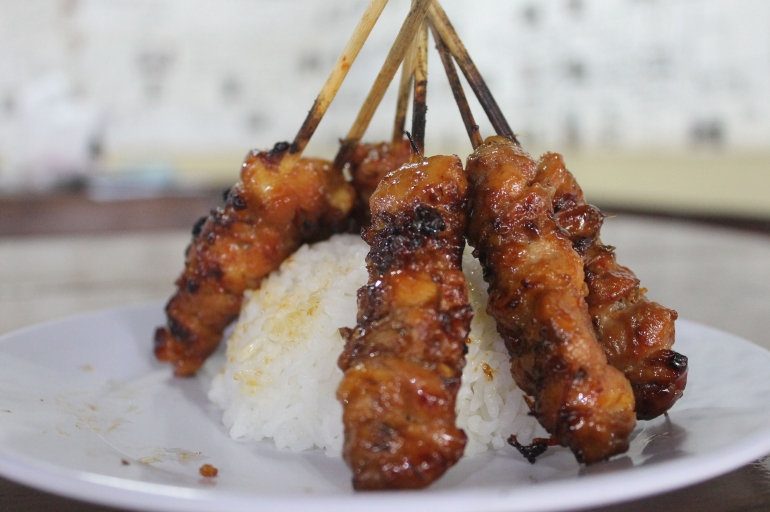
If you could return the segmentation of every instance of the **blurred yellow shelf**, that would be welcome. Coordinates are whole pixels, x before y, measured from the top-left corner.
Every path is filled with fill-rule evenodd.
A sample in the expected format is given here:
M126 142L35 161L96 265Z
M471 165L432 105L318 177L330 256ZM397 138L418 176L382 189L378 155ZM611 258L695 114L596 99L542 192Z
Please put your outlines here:
M762 217L770 218L770 153L732 152L711 152L680 154L651 151L647 153L573 153L564 154L567 164L583 188L589 202L627 209L638 209L680 214Z
M563 152L568 166L576 176L590 202L616 208L662 212L666 213L770 218L770 152L708 151L681 153L652 150L648 152ZM104 173L155 167L167 169L181 186L227 187L238 180L241 163L246 151L223 153L157 151L148 153L105 155ZM533 156L538 157L542 152L532 151Z

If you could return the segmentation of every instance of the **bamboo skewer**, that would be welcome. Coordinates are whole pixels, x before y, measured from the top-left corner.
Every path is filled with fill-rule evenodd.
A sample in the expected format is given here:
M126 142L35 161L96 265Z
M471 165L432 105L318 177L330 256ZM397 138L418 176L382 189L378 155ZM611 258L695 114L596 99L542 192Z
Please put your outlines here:
M427 23L423 22L416 40L416 48L414 62L414 85L412 119L412 133L413 141L418 148L420 155L424 154L426 120L427 108L428 63L428 28Z
M506 120L483 79L444 11L437 0L434 0L428 12L428 21L433 29L438 32L441 38L446 44L452 54L490 120L497 134L506 137L519 144L518 140Z
M478 124L476 124L454 64L452 57L448 48L439 34L434 29L432 32L436 46L450 84L451 89L458 107L471 143L474 150L483 143L483 139L480 134Z
M393 134L393 143L403 140L406 112L410 94L410 85L414 85L411 141L422 153L424 149L427 85L427 25L432 29L438 50L472 145L476 149L482 140L469 107L452 59L454 57L498 134L509 138L518 144L517 139L451 23L437 0L413 0L412 6L370 91L353 125L342 143L334 164L341 167L365 132L399 66L403 63ZM296 164L336 94L388 1L384 0L371 0L356 28L326 81L290 147L289 152L281 164L281 168L291 168Z
M401 64L408 49L411 45L420 27L433 0L415 0L405 20L380 72L375 81L353 125L342 143L335 160L335 166L341 167L347 159L351 150L360 141L395 74Z
M397 99L396 112L392 137L392 143L396 144L403 140L408 106L412 88L413 72L414 41L406 53L402 66L402 71Z
M290 147L288 155L281 164L283 168L292 168L300 158L302 153L334 98L345 78L386 5L389 0L371 0L344 49L334 66Z

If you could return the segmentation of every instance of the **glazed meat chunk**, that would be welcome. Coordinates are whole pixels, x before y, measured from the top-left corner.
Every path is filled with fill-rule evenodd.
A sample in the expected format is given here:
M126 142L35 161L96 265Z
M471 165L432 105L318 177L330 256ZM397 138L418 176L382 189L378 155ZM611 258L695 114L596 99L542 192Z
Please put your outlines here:
M238 315L245 290L257 288L264 277L274 270L303 243L321 240L349 227L349 218L354 202L354 191L330 162L317 159L302 159L290 169L282 169L281 162L289 147L287 143L279 143L269 152L250 152L243 165L240 182L230 190L225 205L200 220L193 229L193 239L186 252L184 271L176 282L177 290L166 305L167 325L157 329L155 336L155 354L158 359L174 365L176 376L193 375L219 344L224 330Z
M688 359L674 350L676 312L648 299L638 279L631 270L617 263L613 247L602 244L599 235L604 216L597 208L586 203L581 189L573 176L567 169L560 154L548 153L538 162L537 181L555 187L553 205L557 222L568 234L575 250L582 256L589 293L587 297L588 308L596 333L610 364L624 372L634 390L637 419L651 419L667 412L683 394L687 379Z
M369 282L359 290L357 327L341 330L347 342L338 363L344 374L337 395L342 404L345 433L343 456L353 473L353 486L360 490L422 488L437 479L462 456L466 441L465 433L456 427L455 404L465 359L466 343L472 317L461 261L464 245L467 182L458 157L438 156L408 164L386 175L371 197L372 223L362 234L371 248L367 258Z
M635 425L634 399L630 384L622 373L610 365L594 334L585 299L588 293L581 259L555 220L552 207L554 188L536 182L536 164L528 154L510 140L502 137L490 137L468 158L467 171L471 189L471 207L467 237L481 263L489 289L488 313L496 319L498 329L510 352L512 373L517 384L524 392L533 397L532 413L557 442L570 448L580 462L593 463L625 451L628 446L628 437Z

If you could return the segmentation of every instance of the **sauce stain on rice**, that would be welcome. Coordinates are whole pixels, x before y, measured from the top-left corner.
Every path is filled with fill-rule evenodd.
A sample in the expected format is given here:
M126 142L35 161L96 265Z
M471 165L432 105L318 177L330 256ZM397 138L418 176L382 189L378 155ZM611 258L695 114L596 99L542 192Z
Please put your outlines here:
M485 362L481 366L483 372L488 380L488 381L492 382L494 379L494 375L496 372L489 364Z

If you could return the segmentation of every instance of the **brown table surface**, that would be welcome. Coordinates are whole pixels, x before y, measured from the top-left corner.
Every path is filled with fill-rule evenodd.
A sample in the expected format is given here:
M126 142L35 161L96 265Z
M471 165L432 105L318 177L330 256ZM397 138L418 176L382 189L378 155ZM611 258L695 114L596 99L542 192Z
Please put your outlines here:
M176 220L154 221L153 231L114 232L143 227L120 218L140 211L146 216L147 203L124 203L112 209L99 205L78 206L84 220L101 210L114 212L99 219L82 221L91 226L83 230L58 220L53 208L35 229L10 228L3 216L20 210L0 201L0 334L41 321L92 309L166 297L171 293L173 280L181 267L182 251L188 240L187 230L168 230L188 223L217 200L212 196L200 199ZM770 349L770 238L761 223L748 226L759 233L750 233L678 220L623 215L606 223L603 238L618 247L619 260L635 270L654 299L679 310L680 316L732 332ZM770 456L714 479L676 491L597 509L608 512L625 512L653 510L715 511L770 510ZM0 478L0 510L58 511L87 512L118 510L49 494Z

